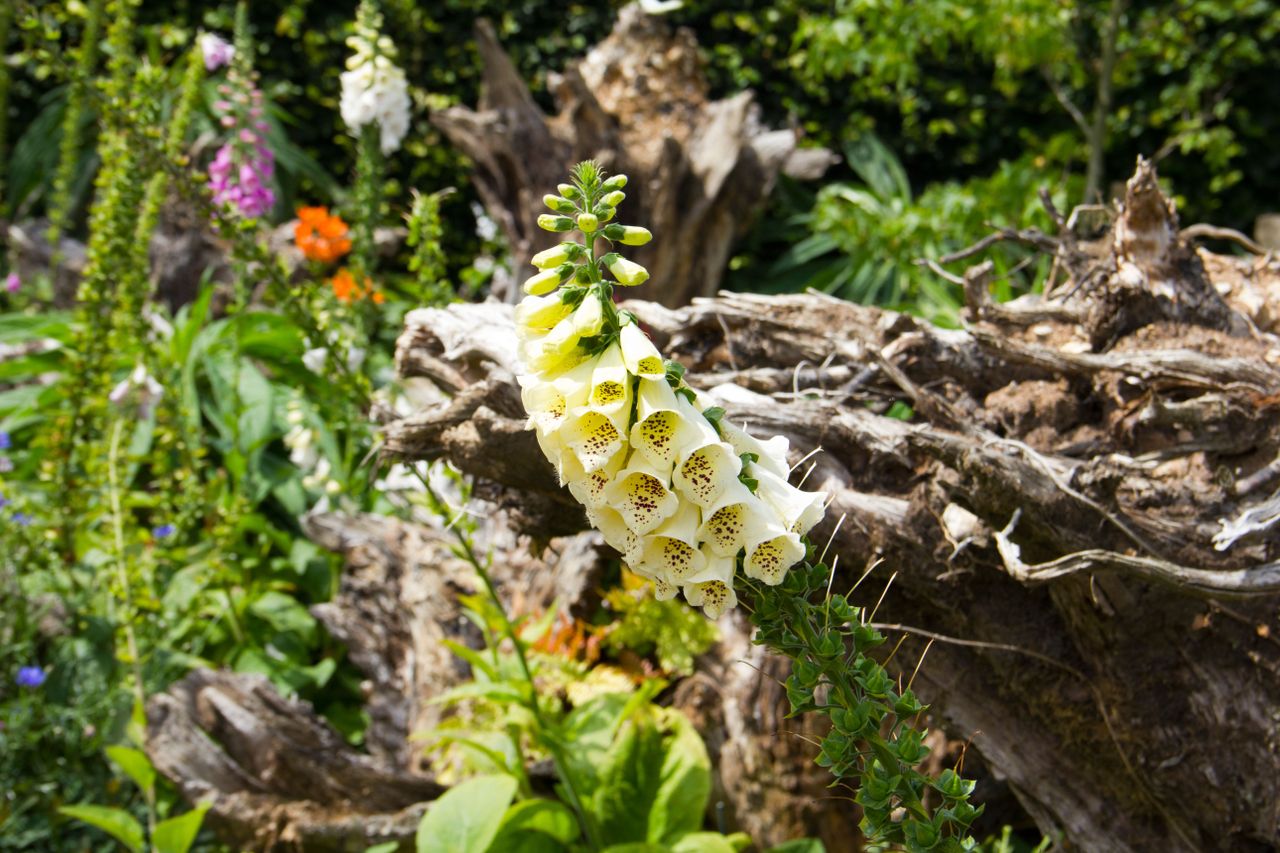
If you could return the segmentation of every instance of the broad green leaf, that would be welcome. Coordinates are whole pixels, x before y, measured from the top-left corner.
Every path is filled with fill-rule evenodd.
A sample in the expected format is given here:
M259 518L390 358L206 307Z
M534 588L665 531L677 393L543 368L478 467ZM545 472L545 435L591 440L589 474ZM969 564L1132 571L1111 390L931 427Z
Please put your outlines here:
M664 744L666 752L660 771L660 781L650 813L649 839L670 843L687 833L694 832L701 827L711 789L710 763L702 739L689 721L680 712L667 710L664 714L666 725L671 734Z
M157 824L152 836L152 846L155 853L188 853L197 836L209 806L203 804L179 816L167 819Z
M133 853L141 853L144 841L143 829L136 819L121 809L85 804L59 807L59 813L81 821L110 834Z
M736 853L735 848L731 845L726 837L718 833L710 832L696 832L683 836L671 846L672 853Z
M576 817L568 807L557 801L542 799L534 799L517 803L508 810L502 821L502 835L510 831L525 831L542 833L569 845L580 837L580 831Z
M637 713L625 722L605 757L599 773L599 783L593 794L590 807L595 816L603 841L610 843L660 841L662 835L653 831L651 812L662 782L661 774L665 753L662 734L654 723L650 713Z
M416 839L416 853L486 853L498 832L505 813L517 790L517 781L509 775L492 775L478 777L455 787L436 800L419 824Z
M629 842L631 843L615 844L604 849L601 853L671 853L670 848L660 845L643 842Z
M109 759L114 763L143 791L150 797L153 790L156 774L155 769L146 755L140 750L131 747L119 745L107 746L105 751Z

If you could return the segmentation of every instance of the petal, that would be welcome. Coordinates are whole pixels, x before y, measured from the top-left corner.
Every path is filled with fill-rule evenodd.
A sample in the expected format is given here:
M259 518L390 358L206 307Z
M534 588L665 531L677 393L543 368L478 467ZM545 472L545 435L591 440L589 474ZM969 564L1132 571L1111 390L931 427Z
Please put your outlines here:
M517 378L521 388L521 396L524 407L529 416L529 424L537 429L540 435L546 435L555 431L560 427L568 412L568 405L564 394L556 384L531 376L522 376Z
M595 292L589 292L574 312L573 321L577 333L582 337L590 337L598 335L602 329L604 320L601 299Z
M723 442L712 442L701 446L684 455L676 467L673 478L676 485L686 497L704 507L711 506L730 483L736 482L741 468L741 461L730 446Z
M766 441L759 441L744 430L733 425L727 419L721 421L720 433L723 440L732 446L737 454L754 453L758 458L757 465L784 479L789 476L790 467L787 461L787 454L789 447L789 440L782 436L774 436Z
M582 468L589 474L605 466L615 454L622 450L624 442L616 427L604 414L586 409L580 414L570 416L561 428L558 434L566 446L572 450Z
M759 480L758 494L778 515L784 527L791 532L803 536L824 517L827 494L823 492L808 492L795 488L785 480L766 470L753 466L752 475Z
M611 346L600 355L592 370L590 391L586 406L610 417L621 432L625 433L631 410L631 380L623 363L619 347Z
M621 328L619 340L623 358L628 371L636 375L660 378L665 376L665 365L659 352L637 324L629 323Z
M640 557L641 539L629 528L621 515L616 511L606 506L595 510L587 510L587 518L595 529L599 530L607 543L618 551L628 566L637 565Z
M737 596L731 585L719 580L714 580L684 586L683 591L687 601L692 605L701 607L708 618L717 619L727 610L737 606Z
M643 535L652 531L664 520L675 512L679 505L679 498L668 489L665 479L638 455L633 453L630 465L618 475L605 491L609 505L619 512L636 534Z

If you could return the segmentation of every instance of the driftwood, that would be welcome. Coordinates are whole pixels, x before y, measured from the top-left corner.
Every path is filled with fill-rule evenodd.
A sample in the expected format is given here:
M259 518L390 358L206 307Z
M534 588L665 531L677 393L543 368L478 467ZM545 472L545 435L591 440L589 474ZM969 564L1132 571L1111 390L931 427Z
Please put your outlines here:
M581 60L550 79L559 113L548 117L535 101L486 20L477 22L476 37L483 68L482 94L476 110L456 106L433 114L432 122L475 163L474 183L489 213L506 237L518 279L534 253L559 240L534 226L537 214L545 212L542 200L576 162L594 157L609 171L629 174L625 220L666 235L664 240L628 254L650 270L654 283L640 287L636 295L674 306L717 291L734 240L745 232L766 200L779 173L806 178L818 178L834 158L823 149L798 149L796 132L764 129L749 91L724 100L710 101L692 31L672 29L634 4L622 10L613 33ZM518 281L505 281L494 289L497 296L513 302L519 296Z
M832 535L842 586L852 586L867 565L881 561L857 595L876 610L887 631L909 636L894 658L907 677L928 648L914 683L948 728L1008 784L1041 829L1086 850L1270 850L1280 843L1280 776L1277 769L1280 658L1275 609L1280 585L1280 497L1280 343L1274 323L1280 302L1241 296L1276 293L1280 268L1273 260L1239 261L1196 250L1179 234L1173 206L1159 193L1151 166L1141 162L1112 228L1099 240L1042 236L1059 267L1048 298L995 307L986 296L986 266L969 271L969 326L947 331L910 317L813 295L772 298L727 294L676 311L640 301L629 304L664 350L684 362L692 382L718 396L732 418L762 433L787 434L798 454L822 448L796 472L835 496L818 541ZM563 493L521 422L508 309L485 304L412 313L397 354L403 373L428 377L454 395L448 404L386 426L386 451L405 458L443 458L492 484L490 498L511 509L507 520L539 539L582 528L582 513ZM884 415L894 401L912 406L909 421ZM845 806L845 832L852 833L856 816Z

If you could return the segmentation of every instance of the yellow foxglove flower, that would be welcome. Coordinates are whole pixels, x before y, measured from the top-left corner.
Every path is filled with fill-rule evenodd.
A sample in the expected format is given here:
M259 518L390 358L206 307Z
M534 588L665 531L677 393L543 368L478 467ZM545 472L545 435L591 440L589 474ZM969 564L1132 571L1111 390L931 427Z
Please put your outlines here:
M620 328L619 342L624 362L628 371L636 376L660 378L665 377L665 364L657 349L636 323L628 323Z
M748 532L765 525L770 516L770 512L763 502L739 481L728 485L717 500L703 510L704 521L698 532L699 538L704 541L705 547L718 556L733 557L745 546Z
M680 504L679 498L668 487L665 475L647 464L641 456L633 455L627 466L606 489L606 497L610 506L620 513L632 531L641 536L652 531L663 521L674 513Z
M621 358L621 354L617 346L611 346L593 360L589 383L589 390L585 406L609 417L621 434L625 437L631 411L631 381Z
M577 216L576 223L579 230L588 235L598 230L600 223L596 215L589 213L582 213Z
M586 513L589 521L595 529L599 530L608 544L619 552L628 566L636 565L639 561L641 554L642 539L629 528L621 514L606 505L596 510L588 509Z
M682 495L703 507L710 507L730 484L737 482L741 467L741 460L727 443L714 441L695 448L682 456L675 468L673 480Z
M701 436L679 403L688 403L677 396L665 378L640 378L638 387L635 423L631 428L629 438L636 451L644 455L653 466L669 471L683 450Z
M775 524L765 526L762 532L755 534L758 538L748 546L743 564L744 572L750 577L760 580L769 585L778 585L783 579L788 569L804 558L806 549L796 534L785 530Z
M521 388L521 396L524 407L529 416L527 425L535 428L540 435L550 435L560 428L568 412L568 401L556 384L530 376L522 376L517 378Z
M600 468L590 473L586 472L573 454L566 454L562 457L559 473L562 484L567 486L571 494L589 510L599 510L607 505L605 491L622 465L624 453L619 452Z
M623 450L625 442L619 430L605 414L589 409L582 409L579 414L571 414L558 433L565 446L575 455L577 462L586 473L591 473L606 467L614 456Z
M586 354L578 347L579 339L570 317L563 320L545 335L530 338L521 344L520 353L522 359L535 375L546 376L568 370L582 361Z
M709 618L717 619L726 611L737 605L737 597L732 585L735 560L730 558L714 558L708 560L706 571L719 573L714 578L684 585L682 590L689 605L701 607Z
M618 255L607 265L610 271L618 282L625 286L636 286L645 282L649 277L649 273L644 267Z
M662 578L674 584L681 584L703 579L696 577L706 564L706 558L700 550L697 535L700 518L697 507L683 502L678 511L650 534L644 537L640 565L655 577Z
M786 529L802 537L823 518L827 494L823 492L806 492L792 486L783 478L778 477L771 472L753 466L753 474L759 482L758 493L762 500L773 509Z

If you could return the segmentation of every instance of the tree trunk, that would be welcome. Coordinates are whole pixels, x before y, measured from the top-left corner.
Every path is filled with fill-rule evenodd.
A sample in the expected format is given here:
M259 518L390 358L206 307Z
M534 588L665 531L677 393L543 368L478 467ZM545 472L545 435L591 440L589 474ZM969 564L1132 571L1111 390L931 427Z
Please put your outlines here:
M986 296L990 266L973 267L966 275L969 327L941 330L915 318L815 295L769 298L728 293L676 311L643 301L629 303L662 349L689 368L688 380L717 397L731 417L759 433L787 435L798 455L819 447L807 483L835 495L827 521L814 536L840 558L837 585L853 586L867 566L878 565L856 594L888 631L908 636L892 660L909 678L922 657L915 688L1012 790L1043 831L1086 850L1263 851L1280 844L1280 726L1280 642L1276 638L1280 504L1280 323L1280 266L1268 258L1250 263L1195 250L1180 236L1172 204L1160 194L1152 168L1141 160L1111 233L1095 243L1028 232L1005 235L1051 249L1064 280L1050 283L1049 296L993 305ZM403 374L429 377L454 396L448 404L386 426L386 453L405 458L445 458L491 485L487 493L519 529L539 539L583 528L583 512L560 490L524 421L516 388L513 326L505 306L479 305L413 311L397 351ZM912 407L907 420L885 415L894 402Z
M515 279L496 283L495 296L514 302L533 254L558 242L558 236L539 230L534 223L544 209L541 198L561 182L574 162L594 158L611 173L628 173L626 221L666 235L663 241L627 254L650 269L653 283L641 286L635 295L670 305L685 305L695 296L715 294L728 263L733 242L746 231L767 199L779 173L806 178L818 178L835 158L823 149L797 149L797 132L762 128L750 91L717 101L710 100L691 31L675 31L634 4L622 10L613 33L581 60L550 80L559 111L554 117L543 114L486 20L478 21L476 35L484 70L481 100L476 110L456 106L433 114L432 120L475 164L474 181L488 212L501 229L510 247Z

